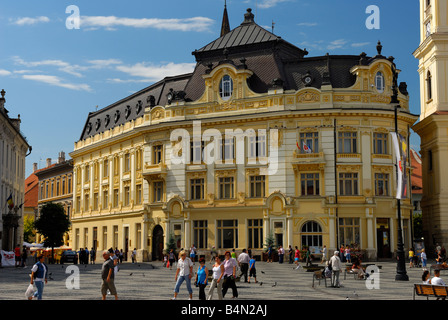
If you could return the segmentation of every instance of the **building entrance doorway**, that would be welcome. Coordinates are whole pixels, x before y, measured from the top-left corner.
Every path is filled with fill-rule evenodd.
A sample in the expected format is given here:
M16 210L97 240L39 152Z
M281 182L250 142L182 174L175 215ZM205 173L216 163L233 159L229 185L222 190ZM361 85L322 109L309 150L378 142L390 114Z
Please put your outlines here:
M380 258L391 258L390 237L389 219L385 218L378 218L377 221L377 257Z
M158 225L153 229L152 246L152 260L155 261L161 261L163 257L164 239L162 226Z

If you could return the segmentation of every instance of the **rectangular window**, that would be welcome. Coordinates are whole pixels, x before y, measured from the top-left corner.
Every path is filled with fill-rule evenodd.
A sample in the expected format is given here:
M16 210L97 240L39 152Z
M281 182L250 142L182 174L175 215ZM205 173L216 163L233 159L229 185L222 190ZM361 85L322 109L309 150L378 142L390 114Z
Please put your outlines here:
M109 160L107 159L105 159L103 165L103 178L107 178L109 175Z
M163 182L161 181L155 181L157 182L153 182L153 202L159 202L163 201Z
M300 175L301 181L301 195L304 196L313 196L320 195L319 177L319 173L305 173Z
M109 198L108 200L109 195L109 191L107 190L103 190L102 199L102 207L103 209L107 209L109 206Z
M98 210L99 203L98 200L99 202L99 197L98 192L96 192L94 193L93 206L93 210Z
M84 197L84 211L89 211L89 207L90 203L89 204L90 199L89 194L85 194Z
M263 220L261 219L249 219L248 222L248 247L250 248L259 249L263 247Z
M373 136L373 150L374 154L388 154L387 145L387 141L388 135L385 133L374 133Z
M136 186L136 204L138 205L142 204L142 186L143 185L139 184L137 185Z
M357 153L357 133L355 132L339 132L338 135L338 139L339 153L346 153L344 154L351 153Z
M153 146L153 164L158 164L162 162L162 160L163 146L161 145L155 145L157 146Z
M129 153L126 153L124 156L124 172L130 172L131 168L131 162L130 157L131 157Z
M119 191L118 189L114 189L113 192L113 207L116 208L118 207L119 203Z
M113 248L118 248L118 226L113 226Z
M67 193L70 194L72 189L72 180L71 176L68 177L67 188Z
M223 178L219 178L219 193L220 199L233 199L234 197L234 178L232 177L221 177Z
M258 135L248 137L249 142L249 146L248 155L251 158L262 157L266 157L267 153L266 152L266 133L264 130L261 134L259 130Z
M375 173L375 195L378 196L389 196L389 174L377 173Z
M339 176L339 194L342 196L351 196L358 195L358 174L356 173L340 173Z
M339 218L339 243L344 245L359 244L360 242L360 219L358 218Z
M220 249L225 248L230 249L234 248L238 248L238 220L217 220L217 247Z
M124 206L129 206L130 204L130 188L131 187L127 186L125 187L124 188Z
M66 194L66 179L64 176L62 179L62 185L61 194L64 195Z
M193 241L196 247L201 249L205 249L208 248L208 224L207 220L195 220L197 221L193 221Z
M190 182L190 199L193 200L203 200L204 198L204 191L205 181L202 177L201 179L191 179Z
M198 164L202 163L204 151L204 147L205 145L204 141L191 141L190 144L190 163L193 163Z
M108 249L107 244L107 226L103 226L102 230L103 229L102 233L103 231L103 250L104 250Z
M261 198L265 197L265 178L264 174L259 176L251 176L249 177L250 181L250 197L253 198Z
M300 141L299 145L300 149L300 153L318 153L319 151L319 133L317 132L307 132L303 133L300 133ZM305 150L304 145L307 147L309 151Z
M219 146L218 159L221 160L233 160L235 157L235 147L234 138L232 137L230 138L225 138L221 140L220 139Z

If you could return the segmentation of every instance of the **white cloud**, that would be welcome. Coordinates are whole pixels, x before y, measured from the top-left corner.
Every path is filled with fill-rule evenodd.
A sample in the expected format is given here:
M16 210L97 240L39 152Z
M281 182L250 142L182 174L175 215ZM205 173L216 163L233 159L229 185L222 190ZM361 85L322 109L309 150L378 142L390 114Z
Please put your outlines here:
M122 64L122 61L117 59L106 59L102 60L89 60L88 63L92 65L91 67L95 69L109 67L114 65L118 65Z
M309 27L316 26L319 24L314 22L313 23L307 22L301 22L303 23L299 23L298 26L304 26Z
M361 42L357 43L352 43L351 46L354 47L361 47L366 46L370 44L370 42Z
M347 41L343 39L338 39L338 40L331 41L329 45L327 45L327 49L331 50L338 49L344 47L347 43Z
M182 19L165 19L153 18L149 19L145 18L140 19L132 18L125 18L113 16L81 16L81 28L88 28L84 30L94 30L101 28L112 31L119 27L146 28L153 28L161 30L180 31L195 31L199 32L208 31L214 22L212 19L204 17L197 17Z
M11 75L11 72L7 70L1 69L0 70L0 76L7 76Z
M48 17L44 16L39 16L41 17L30 18L32 17L27 17L17 18L16 20L12 22L13 24L21 26L26 25L33 25L39 23L46 23L50 22L50 19Z
M127 74L134 77L139 77L145 79L149 81L157 81L162 79L168 76L173 76L192 72L196 64L194 63L181 63L177 64L172 62L164 64L158 65L142 62L143 63L138 63L131 66L127 66L123 65L117 66L117 70Z
M259 8L266 9L273 7L280 3L289 1L291 0L262 0L258 5Z
M82 74L78 71L82 71L86 69L85 67L82 67L78 65L71 65L71 64L61 60L48 60L34 61L30 62L26 61L21 58L16 56L17 57L13 57L14 62L17 64L28 67L32 67L51 66L56 67L62 72L64 72L73 75L77 77L82 77Z
M90 86L86 84L77 84L64 82L62 79L56 76L46 75L23 75L22 78L26 80L30 80L44 83L55 86L78 91L86 91L91 92L92 90Z

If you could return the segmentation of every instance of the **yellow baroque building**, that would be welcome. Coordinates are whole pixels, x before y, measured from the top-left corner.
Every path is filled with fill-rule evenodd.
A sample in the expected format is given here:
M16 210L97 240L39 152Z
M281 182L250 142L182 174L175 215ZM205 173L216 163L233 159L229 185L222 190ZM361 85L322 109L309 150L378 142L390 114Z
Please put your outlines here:
M212 247L222 254L225 250L251 248L254 255L261 256L267 238L274 237L277 246L309 246L317 253L324 244L331 251L343 244L361 248L368 258L391 257L397 249L397 203L395 197L395 167L390 132L395 130L395 106L390 104L393 79L393 58L381 56L382 47L378 43L376 56L359 55L307 57L308 51L298 48L256 24L249 8L241 25L232 30L223 29L221 37L194 52L197 64L193 73L167 78L88 116L80 138L71 154L74 166L73 211L71 244L73 248L96 246L97 252L112 247L128 252L136 247L139 261L160 259L171 237L179 249L195 246L199 254L208 256ZM397 119L399 133L408 139L410 127L418 118L409 112L409 99L405 83L401 83L398 95L400 103ZM406 249L410 246L412 205L409 198L401 201L402 223Z

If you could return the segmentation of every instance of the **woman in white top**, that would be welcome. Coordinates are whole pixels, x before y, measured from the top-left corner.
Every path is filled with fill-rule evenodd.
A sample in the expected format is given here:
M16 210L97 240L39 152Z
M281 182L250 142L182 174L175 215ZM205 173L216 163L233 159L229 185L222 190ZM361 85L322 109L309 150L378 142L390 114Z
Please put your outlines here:
M208 293L207 300L211 300L213 295L213 292L216 286L218 293L218 298L219 300L223 300L222 291L222 278L224 274L224 266L219 256L216 256L215 261L215 263L212 268L213 272L213 277Z
M193 292L191 286L191 279L193 271L193 264L191 260L187 256L186 251L182 250L179 255L180 259L178 260L177 269L175 277L176 284L175 289L174 296L172 300L176 299L179 292L180 287L184 280L186 282L188 293L189 291L189 300L192 300L192 294Z

